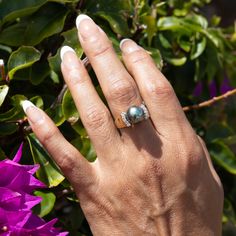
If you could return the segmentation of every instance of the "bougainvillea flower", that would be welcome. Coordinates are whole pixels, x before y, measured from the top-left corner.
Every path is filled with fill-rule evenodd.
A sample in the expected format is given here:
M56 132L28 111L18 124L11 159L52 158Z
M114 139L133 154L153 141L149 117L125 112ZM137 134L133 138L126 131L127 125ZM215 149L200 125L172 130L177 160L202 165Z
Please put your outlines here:
M219 91L221 95L222 94L223 94L233 89L233 88L230 84L229 80L226 76L220 85ZM212 80L210 84L209 83L208 88L210 95L211 99L212 98L218 95L217 89L217 85L215 80ZM201 80L200 82L198 82L194 89L193 94L196 97L198 97L202 94L203 90L203 84Z
M220 89L220 93L223 94L233 89L233 88L230 84L229 79L226 77L225 77L221 85Z
M30 236L28 235L37 236L65 236L68 234L65 232L59 232L59 230L52 226L56 223L57 220L55 219L51 221L46 223L44 220L35 215L30 211L20 211L16 213L17 212L10 211L6 211L0 208L0 235L7 236Z
M18 163L21 158L23 145L21 145L15 156L12 160L6 159L0 162L0 231L0 235L23 236L31 235L38 236L64 236L68 234L66 232L60 233L59 230L54 227L53 226L57 220L55 219L47 223L42 219L32 213L31 209L42 200L41 198L36 196L32 195L32 193L35 189L40 188L47 187L32 175L39 169L39 165L22 165Z

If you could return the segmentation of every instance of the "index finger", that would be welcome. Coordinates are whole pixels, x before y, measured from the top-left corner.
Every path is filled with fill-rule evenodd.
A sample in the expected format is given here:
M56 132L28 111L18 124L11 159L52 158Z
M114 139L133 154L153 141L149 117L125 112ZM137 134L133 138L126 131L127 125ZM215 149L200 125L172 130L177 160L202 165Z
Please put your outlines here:
M32 129L39 140L53 158L57 164L74 187L79 188L82 186L87 187L94 181L92 167L88 161L80 154L80 152L65 139L53 122L44 112L35 106L29 101L23 101L22 106L27 116Z

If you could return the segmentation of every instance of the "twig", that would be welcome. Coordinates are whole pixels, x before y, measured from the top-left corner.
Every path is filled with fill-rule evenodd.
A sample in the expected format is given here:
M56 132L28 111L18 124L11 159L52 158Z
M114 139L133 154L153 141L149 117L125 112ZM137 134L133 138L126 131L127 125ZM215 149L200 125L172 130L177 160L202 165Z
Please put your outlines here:
M210 106L215 103L219 101L227 98L236 94L236 89L232 89L234 90L229 91L224 94L213 98L209 100L203 102L199 104L188 106L183 107L183 111L188 112L188 111L201 109L201 108Z
M78 10L82 8L85 2L85 0L80 0L77 5L76 8Z
M4 61L3 59L0 59L0 71L2 80L5 80L6 78L5 74Z

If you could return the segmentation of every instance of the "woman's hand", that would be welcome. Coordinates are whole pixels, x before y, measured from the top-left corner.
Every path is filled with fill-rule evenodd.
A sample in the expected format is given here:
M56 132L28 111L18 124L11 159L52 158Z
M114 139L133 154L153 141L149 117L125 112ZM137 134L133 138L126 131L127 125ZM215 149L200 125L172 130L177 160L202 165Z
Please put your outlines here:
M72 49L65 46L62 50L62 72L73 97L83 123L95 148L97 155L97 160L93 163L89 163L62 135L50 119L44 112L33 106L27 101L23 105L34 133L55 160L74 187L85 215L94 235L189 235L221 235L221 219L223 199L223 193L220 181L213 167L205 145L195 133L185 116L171 85L156 67L148 53L134 42L130 40L122 41L121 47L124 64L117 57L107 36L91 19L84 15L80 15L77 19L78 34L80 42L96 74L110 109L108 109L98 95L84 66ZM132 105L139 105L144 101L150 113L150 119L141 122L131 127L118 130L113 120Z

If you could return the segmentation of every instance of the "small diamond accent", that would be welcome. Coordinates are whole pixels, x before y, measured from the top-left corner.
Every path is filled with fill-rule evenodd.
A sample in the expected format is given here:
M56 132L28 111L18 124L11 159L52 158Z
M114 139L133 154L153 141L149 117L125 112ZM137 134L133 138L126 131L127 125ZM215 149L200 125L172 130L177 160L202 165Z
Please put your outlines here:
M128 128L129 126L130 128L131 124L127 119L126 114L126 112L122 112L121 115L123 121Z
M148 111L145 105L143 104L140 105L140 106L143 110L144 111L145 119L148 119L150 116Z

